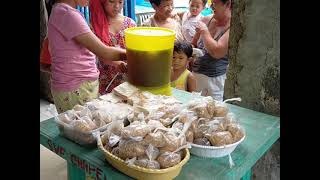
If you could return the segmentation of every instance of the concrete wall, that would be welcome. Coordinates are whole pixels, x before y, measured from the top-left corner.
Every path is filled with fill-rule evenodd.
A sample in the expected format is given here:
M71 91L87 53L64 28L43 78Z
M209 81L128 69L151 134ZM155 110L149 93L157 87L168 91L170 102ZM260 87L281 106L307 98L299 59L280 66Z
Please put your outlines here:
M242 102L237 104L243 107L278 116L280 115L280 0L261 0L257 1L251 0L234 0L233 5L231 29L230 30L229 52L230 62L225 85L225 98L242 97ZM266 154L263 158L259 160L253 170L253 179L280 179L280 141L278 141Z

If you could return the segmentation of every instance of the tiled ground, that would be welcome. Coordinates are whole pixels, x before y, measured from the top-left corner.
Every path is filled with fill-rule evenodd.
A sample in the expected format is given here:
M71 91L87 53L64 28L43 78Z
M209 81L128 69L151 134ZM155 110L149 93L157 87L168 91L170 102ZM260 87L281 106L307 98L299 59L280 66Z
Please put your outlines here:
M52 152L40 144L40 179L43 180L67 180L67 165L66 161ZM49 118L53 117L53 116L49 109L52 109L52 106L54 107L54 111L55 109L54 105L50 105L50 103L44 100L40 99L40 122Z

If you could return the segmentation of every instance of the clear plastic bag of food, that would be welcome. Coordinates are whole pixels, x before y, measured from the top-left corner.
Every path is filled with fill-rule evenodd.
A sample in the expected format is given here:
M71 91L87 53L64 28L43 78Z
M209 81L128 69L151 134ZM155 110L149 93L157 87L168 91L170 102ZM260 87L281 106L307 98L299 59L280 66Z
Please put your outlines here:
M210 142L207 138L203 137L204 138L200 138L194 139L193 143L196 144L206 146L211 146Z
M81 110L77 111L75 109L75 116L76 114L77 118L80 118L86 116L90 118L91 120L92 118L92 113L91 112L87 107L81 106L82 107Z
M154 120L150 120L146 123L150 126L151 130L152 133L155 129L160 128L165 128L165 127L160 121Z
M107 125L100 126L100 127L93 121L92 120L91 112L88 108L84 106L78 105L79 106L75 106L75 109L80 111L75 111L74 109L66 111L67 112L62 113L55 117L55 122L56 122L59 129L61 135L83 146L91 148L96 146L96 139L93 135L94 132L106 130L107 126Z
M95 127L102 127L106 125L105 121L98 119L93 119L93 123L97 126Z
M189 129L186 133L186 141L192 143L194 140L194 133L190 130Z
M169 151L171 152L184 145L188 142L186 142L186 137L184 132L178 129L170 128L164 135L164 137L166 144L165 146L160 148L160 151Z
M124 160L128 159L126 158L132 159L130 158L141 156L145 154L145 150L147 149L146 143L143 141L137 141L133 139L127 139L129 140L121 139L119 143L119 157Z
M227 99L222 102L216 101L215 104L214 113L214 117L224 117L228 114L229 110L227 106L226 102L237 101L241 101L241 98L230 98L232 99Z
M94 111L100 109L103 103L103 102L97 99L94 99L90 101L85 103L84 106L88 108L89 110L93 112Z
M71 126L74 130L82 132L88 132L92 129L90 127L85 120L81 119L77 120L75 120L70 123Z
M140 137L143 138L149 133L151 132L151 127L147 124L145 122L135 121L135 122L130 124L130 125L123 128L121 132L121 137L125 139Z
M210 95L206 97L200 97L192 100L188 102L187 107L190 110L195 112L199 118L206 118L210 119L213 117L215 108L215 102Z
M185 125L181 122L179 121L175 121L177 122L173 123L172 128L176 128L180 130L182 130L184 126Z
M144 139L145 142L159 148L162 147L163 147L167 144L166 143L163 132L161 131L155 131L157 132L149 133L147 134Z
M226 128L231 134L233 139L233 143L238 142L243 136L244 138L245 133L244 129L240 126L240 124L235 123L232 123L228 124Z
M190 144L186 144L186 145L181 146L174 151L173 152L167 151L162 153L158 156L157 161L159 162L160 166L162 169L167 168L174 166L180 162L181 160L181 155L182 154L178 153L181 149L187 148L191 148Z
M75 119L70 118L67 113L61 113L63 114L59 114L57 117L59 120L67 124L69 124Z
M213 132L209 134L206 134L206 138L208 138L210 142L213 146L221 146L229 144L232 144L233 143L233 139L231 133L228 131L221 131L219 132Z
M104 136L105 136L106 140L107 139L110 137L111 133L115 134L116 135L121 136L121 132L124 127L124 125L123 120L113 120L108 126Z
M160 164L155 160L158 156L160 154L159 149L149 144L148 149L147 147L145 154L147 155L139 156L134 162L134 164L141 167L152 169L160 169Z
M112 133L111 134L108 141L108 145L111 147L113 147L120 141L121 137Z
M95 121L98 122L103 123L100 121L103 121L105 125L106 124L110 123L112 120L112 116L109 112L102 108L99 109L92 112L92 116Z

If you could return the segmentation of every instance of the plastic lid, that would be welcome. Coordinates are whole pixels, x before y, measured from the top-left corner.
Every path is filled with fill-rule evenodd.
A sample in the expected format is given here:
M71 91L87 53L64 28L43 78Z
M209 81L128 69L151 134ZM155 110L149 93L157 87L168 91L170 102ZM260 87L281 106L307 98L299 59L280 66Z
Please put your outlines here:
M141 28L142 27L138 28L135 28L127 29L127 33L134 34L134 35L149 36L170 36L174 35L174 31L168 29L162 28L154 28L150 27L146 28Z

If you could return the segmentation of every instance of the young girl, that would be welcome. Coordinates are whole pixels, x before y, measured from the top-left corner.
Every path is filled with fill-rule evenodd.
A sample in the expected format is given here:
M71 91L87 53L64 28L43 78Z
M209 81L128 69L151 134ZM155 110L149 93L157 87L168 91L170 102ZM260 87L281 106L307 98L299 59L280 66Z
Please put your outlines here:
M108 47L104 44L92 33L83 16L76 8L77 5L82 6L87 6L88 0L59 0L53 5L48 24L48 32L49 48L51 56L51 90L56 107L59 113L60 113L73 108L77 104L82 104L93 99L98 97L98 88L99 84L98 80L99 72L96 66L96 59L95 54L106 62L122 59L125 55L125 50L118 48ZM116 66L124 72L126 71L126 67L125 63L121 61L117 61Z
M195 31L197 23L200 21L203 16L202 17L201 13L205 7L207 0L190 0L189 3L189 12L184 12L179 14L179 15L182 19L182 33L184 37L187 41L191 43L194 35L195 35L196 31Z
M187 69L187 66L189 61L192 57L193 50L191 44L186 42L175 42L174 48L172 65L171 82L171 87L172 87L190 92L192 92L196 90L196 83L194 75Z
M170 29L175 31L176 35L176 39L177 41L181 41L185 40L183 34L182 36L181 27L181 19L178 15L173 13L174 3L173 5L173 0L150 0L150 2L155 11L155 14L145 21L142 26L153 27L161 27Z
M122 15L121 11L123 7L123 0L90 0L91 22L94 31L97 36L105 45L115 47L125 48L124 30L131 27L135 27L136 23L130 18ZM113 62L106 63L100 59L98 62L98 68L100 72L99 79L99 93L102 95L111 92L113 88L124 82L123 74L120 74L116 77L115 77L119 71L114 65L113 67ZM111 84L106 91L106 88L111 81ZM112 81L114 77L114 81Z

